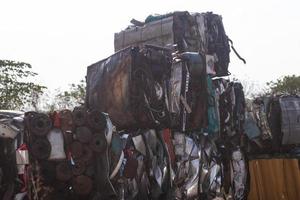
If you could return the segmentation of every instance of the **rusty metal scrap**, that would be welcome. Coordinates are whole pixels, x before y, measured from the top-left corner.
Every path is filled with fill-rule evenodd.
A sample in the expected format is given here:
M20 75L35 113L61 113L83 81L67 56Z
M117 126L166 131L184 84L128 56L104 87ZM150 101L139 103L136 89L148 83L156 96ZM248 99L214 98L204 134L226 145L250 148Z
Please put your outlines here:
M81 175L76 177L72 180L72 184L74 188L74 190L77 194L82 195L86 195L90 193L92 189L93 185L91 178L90 178L87 176L85 176Z
M32 117L29 122L30 124L30 128L31 132L37 136L43 136L47 135L48 131L50 131L52 124L51 120L50 119L46 114L39 113L32 116Z
M91 141L92 137L92 133L89 129L88 127L77 127L75 131L76 139L80 141L82 143L89 143Z
M32 144L30 148L30 150L33 156L38 159L47 159L50 155L51 150L51 146L50 142L46 139L42 138L37 138Z
M104 136L105 135L101 135L97 133L93 136L91 143L90 144L90 148L94 151L99 153L104 152L107 147L107 142Z
M86 109L83 107L75 107L72 113L73 119L73 121L76 126L80 126L84 125L86 121L87 115Z
M58 164L57 163L56 170L56 178L61 181L67 181L71 179L72 177L72 172L71 167L72 167L70 163L64 161L62 162Z
M74 125L72 130L66 130L72 139L73 143L61 143L67 157L60 160L49 160L49 156L34 156L32 149L36 143L43 144L39 141L48 141L51 150L53 144L49 142L48 134L44 136L38 136L30 131L30 122L25 127L28 132L28 144L30 156L29 168L40 170L40 173L32 170L27 189L31 199L54 199L59 198L74 199L77 194L77 199L90 199L100 195L102 199L159 198L164 198L166 194L171 194L178 199L192 199L202 196L209 199L223 196L221 183L223 162L217 147L213 140L208 136L199 131L189 132L174 131L170 129L161 131L152 129L145 129L117 131L111 123L107 114L96 111L92 112L86 109L85 123L78 126ZM245 191L244 186L239 180L244 180L246 172L236 175L236 187L241 195ZM235 156L233 161L244 164L240 157ZM236 168L238 173L245 168ZM96 115L88 119L89 113ZM58 122L55 129L59 129L63 132L62 128L57 126ZM94 119L92 127L89 120ZM100 129L100 125L106 127ZM38 149L46 146L41 145ZM64 141L66 137L61 137ZM50 119L54 121L55 117Z
M71 131L73 128L73 119L72 112L69 110L63 110L59 112L60 120L61 124L61 128L64 132L69 131Z
M83 107L76 107L73 111L65 110L58 112L53 112L48 115L39 113L31 112L25 114L25 118L26 144L29 149L29 162L22 164L26 165L23 174L30 174L31 178L24 179L29 199L54 199L58 198L73 199L75 194L79 195L78 199L85 199L93 193L99 193L98 189L93 185L100 185L99 179L95 179L99 163L94 159L106 154L108 146L107 143L112 141L114 131L113 126L107 115L95 110L88 110ZM120 168L122 162L118 162L119 167L116 170L114 177ZM41 130L43 134L37 134L37 130ZM101 159L105 163L110 161Z
M221 16L209 12L191 14L187 11L170 13L162 16L150 16L143 22L134 21L134 26L115 35L115 54L88 67L86 79L87 83L85 104L70 110L55 111L50 113L27 112L24 116L22 139L16 142L22 144L17 151L23 151L19 156L28 155L28 162L20 162L18 167L22 185L30 200L46 199L89 200L102 199L209 199L222 198L232 191L232 195L236 200L243 199L246 195L247 166L244 157L242 143L244 115L244 96L241 84L228 82L224 79L215 80L217 76L228 76L229 50L228 38L224 29ZM223 184L223 177L227 177L228 181Z

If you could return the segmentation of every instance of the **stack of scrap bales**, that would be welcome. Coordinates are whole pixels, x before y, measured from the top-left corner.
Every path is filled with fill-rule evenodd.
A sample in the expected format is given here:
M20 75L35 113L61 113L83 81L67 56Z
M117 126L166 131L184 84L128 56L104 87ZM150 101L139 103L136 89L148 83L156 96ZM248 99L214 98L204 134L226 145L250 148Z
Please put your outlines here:
M201 13L176 12L159 16L150 16L143 22L133 21L134 25L125 30L115 34L115 54L88 67L86 99L85 107L76 107L73 111L65 110L48 114L29 112L25 114L24 143L21 150L28 148L29 152L28 162L23 162L22 180L29 199L67 199L71 200L92 199L179 199L212 199L225 197L244 200L247 195L247 164L242 145L245 104L243 89L241 84L220 77L228 75L229 51L228 39L225 33L221 16L211 13Z
M150 15L145 21L144 23L140 23L136 25L130 26L125 30L115 34L114 47L115 45L115 52L129 46L141 46L148 44L171 48L175 45L178 51L183 52L200 52L205 55L214 57L212 59L215 64L216 72L218 76L224 76L228 75L228 65L230 60L229 57L230 48L228 42L228 38L225 32L221 16L211 12L203 13L190 13L186 11L184 12L175 12L164 15L154 16Z
M267 157L271 155L274 156L280 156L284 155L293 157L299 153L297 149L300 143L300 126L299 121L300 117L300 97L297 95L277 95L275 96L268 96L258 97L253 100L248 102L247 107L245 126L245 132L249 139L250 143L248 151L251 156L256 157L265 156Z
M32 199L91 199L96 195L100 188L104 189L107 186L103 185L109 170L105 164L107 157L107 148L112 138L113 127L107 115L97 111L88 111L82 107L76 107L73 111L67 110L47 114L32 112L25 113L25 143L29 150L29 161L24 174L31 178L23 180L26 182L28 196Z
M143 22L132 20L133 25L125 30L115 34L115 54L88 67L87 74L87 87L86 106L90 109L96 109L108 113L117 130L124 131L119 133L126 143L123 149L124 153L124 168L120 168L119 176L114 177L113 188L119 188L119 199L194 199L200 197L204 199L211 199L229 194L235 199L244 199L247 195L247 165L242 146L245 101L242 84L235 82L231 82L220 77L229 75L228 68L230 51L227 37L223 25L221 16L211 13L201 13L175 12L169 14L157 16L150 16Z
M205 122L202 116L205 111L206 78L204 67L204 60L202 56L198 54L186 54L178 55L175 63L169 49L149 45L143 48L135 47L128 47L116 53L110 57L94 64L88 67L87 78L87 95L86 102L88 107L109 113L110 117L115 125L119 128L151 128L158 127L165 128L170 127L186 129L199 129ZM191 56L193 60L190 62L186 60Z

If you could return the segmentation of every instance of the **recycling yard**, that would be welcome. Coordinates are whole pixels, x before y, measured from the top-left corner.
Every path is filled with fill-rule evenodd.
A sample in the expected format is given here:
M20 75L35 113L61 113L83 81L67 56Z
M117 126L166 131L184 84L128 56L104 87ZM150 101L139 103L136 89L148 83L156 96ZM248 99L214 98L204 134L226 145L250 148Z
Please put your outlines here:
M28 110L6 105L18 104L9 100L5 101L8 92L0 92L0 146L0 200L96 200L109 199L130 200L153 199L249 200L256 199L299 199L300 176L299 165L300 147L300 82L294 84L290 92L280 92L274 85L271 92L253 94L250 98L243 82L231 77L230 61L233 57L244 67L248 61L233 43L234 39L227 35L227 28L223 23L222 13L175 11L157 15L149 15L142 21L132 19L128 27L114 34L114 53L105 58L100 57L93 63L85 63L85 75L84 86L69 90L57 96L66 98L61 102L56 98L52 107L40 109L34 103ZM9 69L19 71L19 75L28 65L5 60L0 62L1 81L7 85L12 82L4 75ZM42 93L44 87L37 87L37 94ZM20 88L16 96L21 96L21 92L27 90ZM27 103L32 101L35 96L31 94ZM51 99L47 97L43 100L42 105ZM64 102L66 106L54 107ZM287 76L292 80L298 76ZM36 88L33 83L29 88ZM78 95L79 88L82 96ZM71 102L72 97L77 101Z

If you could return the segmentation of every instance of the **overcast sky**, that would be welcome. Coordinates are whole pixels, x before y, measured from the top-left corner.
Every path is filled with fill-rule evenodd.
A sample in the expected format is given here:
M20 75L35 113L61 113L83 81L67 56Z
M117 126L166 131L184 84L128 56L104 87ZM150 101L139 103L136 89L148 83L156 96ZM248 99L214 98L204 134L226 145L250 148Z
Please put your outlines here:
M48 0L22 0L18 1L10 0L0 0L0 59L8 59L32 63L33 70L39 74L36 80L52 89L60 87L65 88L68 84L77 82L85 77L87 66L112 54L114 50L113 34L126 28L132 18L142 21L150 14L162 14L174 11L204 12L209 11L222 15L226 33L234 42L234 46L247 61L246 66L232 53L229 69L232 74L241 79L247 79L262 84L268 81L276 79L284 75L293 74L300 75L300 1L265 1L253 0L249 1L213 0L204 1L198 0L162 0L116 1L112 0L104 1Z

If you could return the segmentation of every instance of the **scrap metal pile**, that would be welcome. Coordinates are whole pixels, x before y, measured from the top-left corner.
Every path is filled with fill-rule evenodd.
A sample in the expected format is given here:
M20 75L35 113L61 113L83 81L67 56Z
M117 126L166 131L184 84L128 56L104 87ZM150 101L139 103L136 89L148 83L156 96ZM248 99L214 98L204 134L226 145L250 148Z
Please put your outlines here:
M232 82L220 77L229 75L228 69L229 59L229 40L224 30L221 17L212 13L200 13L177 12L161 16L149 16L144 23L132 20L133 25L125 30L115 34L115 54L88 67L87 74L87 85L86 106L91 109L96 109L108 113L117 130L122 130L121 137L126 139L125 143L123 164L116 179L118 184L112 184L111 193L121 199L212 199L217 197L224 198L245 199L248 191L248 172L246 159L243 150L245 101L242 85L236 82Z
M270 96L258 97L252 101L248 102L245 123L245 132L249 139L249 144L247 150L249 154L254 157L273 157L278 156L295 157L299 156L300 132L300 97L296 95L278 95L276 96Z
M45 114L34 112L21 113L0 111L0 198L4 200L17 199L43 200L124 199L246 199L249 185L248 165L245 153L249 155L281 153L290 153L300 146L299 131L300 96L279 96L268 98L258 98L246 104L242 84L221 77L228 75L229 53L229 39L225 33L221 16L211 13L201 13L175 12L166 15L150 16L143 22L132 20L133 25L115 35L115 54L88 67L87 74L86 102L84 106L76 107L73 111L65 110ZM232 47L237 56L244 61Z
M246 199L248 190L248 175L247 162L244 151L245 132L244 127L246 105L242 85L221 77L229 75L228 69L230 48L229 39L225 33L221 16L211 13L201 13L176 12L165 15L150 16L143 22L132 20L134 25L125 30L115 34L115 54L88 67L87 75L86 101L84 107L77 107L73 111L65 110L45 114L33 112L26 112L19 122L15 116L4 117L0 124L2 133L10 133L8 144L2 146L0 157L5 161L0 168L10 172L3 175L6 184L1 189L1 199L8 200L14 196L18 200L26 198L34 200L45 199L163 199ZM16 148L16 162L9 160L10 166L16 166L17 175L7 168L6 160ZM15 127L14 131L8 128Z
M20 120L18 128L11 123L19 119L13 116L4 119L10 124L6 127L14 127L14 131L9 132L3 129L5 123L1 123L1 132L6 133L6 138L14 138L13 144L2 146L2 150L6 148L16 148L15 156L16 160L10 163L11 172L0 177L9 179L1 188L6 188L1 194L1 198L5 200L13 199L14 195L16 199L56 199L88 199L97 198L99 188L103 189L103 185L109 173L108 166L102 164L107 163L108 155L110 155L111 166L114 166L114 152L108 152L108 147L113 139L113 134L114 128L108 116L98 111L92 110L87 111L84 107L76 107L72 112L68 110L64 110L47 114L34 112L29 112L18 116ZM9 170L2 165L1 165L1 170ZM14 169L17 172L13 173ZM3 157L9 157L8 155Z
M45 114L31 112L25 114L25 140L29 149L30 169L27 169L30 181L29 180L27 191L32 199L85 199L93 194L96 190L100 183L97 179L100 172L105 170L105 168L99 169L99 161L106 152L107 143L111 138L105 139L112 136L112 126L108 117L102 113L97 111L88 111L84 108L76 107L73 112L67 110L51 113L50 117Z
M148 129L141 129L134 131L117 131L106 114L96 111L91 111L79 106L72 111L66 110L46 114L33 112L6 116L1 121L1 134L9 140L2 140L1 153L1 168L4 172L1 176L1 198L5 200L14 199L71 199L170 199L178 199L195 198L199 189L203 198L211 198L222 193L222 167L217 148L213 141L198 132L187 134L179 132L173 132L169 129L160 130ZM238 151L233 152L240 157ZM201 170L202 176L198 177ZM199 181L203 184L200 188Z

